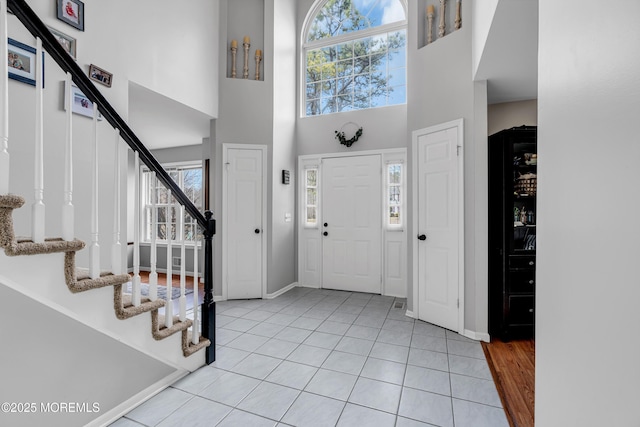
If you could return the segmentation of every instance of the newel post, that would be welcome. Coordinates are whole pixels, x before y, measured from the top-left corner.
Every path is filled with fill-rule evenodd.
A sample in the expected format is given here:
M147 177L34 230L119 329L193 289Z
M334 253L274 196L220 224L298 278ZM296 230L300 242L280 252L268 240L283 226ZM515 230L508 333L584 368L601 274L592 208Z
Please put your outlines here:
M215 304L213 294L213 252L212 239L216 231L216 225L211 211L205 211L206 226L204 233L204 298L202 308L202 335L211 341L211 345L206 350L206 364L212 364L215 360L215 333L216 329L215 310Z

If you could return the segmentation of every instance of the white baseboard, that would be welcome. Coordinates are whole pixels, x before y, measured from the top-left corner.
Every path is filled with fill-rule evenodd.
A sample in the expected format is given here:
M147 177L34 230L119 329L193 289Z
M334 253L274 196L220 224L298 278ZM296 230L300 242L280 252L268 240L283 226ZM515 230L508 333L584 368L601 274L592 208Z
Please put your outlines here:
M477 332L465 329L462 335L468 338L478 341L490 342L490 334L486 333Z
M214 295L214 302L219 302L224 301L226 300L222 297L224 296L218 295Z
M147 400L161 392L180 379L190 373L186 370L179 369L179 370L171 374L143 390L87 424L85 426L93 427L104 426L114 422Z
M321 286L319 285L310 285L298 282L296 285L296 286L301 287L316 289L321 289Z
M295 282L288 285L273 293L265 295L265 299L273 299L283 294L297 286L298 286L298 282Z
M413 312L414 311L408 310L406 312L406 316L411 318L415 319L417 318Z

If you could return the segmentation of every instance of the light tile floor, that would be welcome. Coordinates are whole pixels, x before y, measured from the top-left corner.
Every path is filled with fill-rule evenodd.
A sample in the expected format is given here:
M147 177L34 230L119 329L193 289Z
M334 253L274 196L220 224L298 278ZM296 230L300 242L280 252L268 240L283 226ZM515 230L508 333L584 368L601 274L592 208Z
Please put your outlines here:
M116 427L163 426L378 426L509 427L480 344L445 329L406 317L404 308L394 308L395 303L406 301L377 295L305 288L295 288L273 300L242 300L217 303L217 361L197 370L130 412L111 426Z

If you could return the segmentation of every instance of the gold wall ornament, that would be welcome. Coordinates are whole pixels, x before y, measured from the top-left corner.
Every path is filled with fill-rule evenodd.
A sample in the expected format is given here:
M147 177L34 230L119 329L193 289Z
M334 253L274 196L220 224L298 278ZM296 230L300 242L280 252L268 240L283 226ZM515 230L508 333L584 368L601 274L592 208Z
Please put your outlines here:
M433 39L433 22L435 14L435 9L434 5L428 5L427 8L426 16L427 20L427 31L426 44L428 44L432 43Z
M440 0L440 11L439 28L438 37L440 38L444 37L445 33L445 22L446 0Z
M235 39L231 41L230 49L232 56L232 63L231 76L232 78L236 78L236 67L237 47L237 39L236 41Z
M248 79L249 73L249 68L248 64L249 58L250 38L249 36L245 36L243 42L244 58L243 75L243 79Z

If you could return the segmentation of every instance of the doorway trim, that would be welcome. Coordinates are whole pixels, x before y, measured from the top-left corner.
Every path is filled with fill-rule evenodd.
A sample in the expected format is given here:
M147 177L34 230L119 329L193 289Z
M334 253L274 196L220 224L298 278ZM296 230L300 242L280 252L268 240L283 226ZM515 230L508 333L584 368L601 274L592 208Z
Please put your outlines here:
M458 225L459 229L458 240L458 324L458 333L464 336L465 288L464 227L464 119L459 119L420 129L412 132L412 198L413 202L412 211L412 228L415 235L418 230L418 160L417 156L418 150L418 137L453 128L457 129L458 146L460 151L458 158L458 178L460 185L458 193ZM417 319L419 311L418 239L412 238L412 257L413 317Z
M261 274L262 288L261 292L263 300L267 294L267 243L268 237L267 214L266 204L268 203L267 196L267 145L249 144L224 143L222 157L222 209L223 213L221 226L222 230L222 300L227 300L228 296L228 270L227 266L228 258L228 246L229 240L228 231L228 227L225 226L225 222L228 217L228 172L227 168L229 149L239 149L260 150L262 153L262 225L262 270Z
M298 259L297 264L298 286L317 288L322 288L322 258L320 254L322 247L320 236L320 226L309 227L305 226L305 214L303 204L305 198L304 177L305 168L310 167L317 168L322 175L322 160L328 158L351 157L374 155L380 155L382 169L380 177L383 191L386 192L384 172L385 165L392 162L403 164L403 189L408 196L408 182L410 178L407 161L407 147L341 152L298 155L298 162L297 199L296 203L297 215L297 240L298 244L297 253ZM406 298L408 293L408 271L407 267L408 247L407 237L410 221L408 206L404 200L403 206L405 210L403 223L402 227L390 229L384 225L384 212L381 223L382 231L382 295ZM302 253L307 247L307 243L314 255L307 259ZM395 263L393 269L388 268L387 262L392 251ZM383 201L380 208L384 210L385 206L383 193ZM322 191L320 182L318 192ZM410 197L404 196L405 200Z

